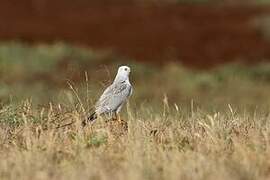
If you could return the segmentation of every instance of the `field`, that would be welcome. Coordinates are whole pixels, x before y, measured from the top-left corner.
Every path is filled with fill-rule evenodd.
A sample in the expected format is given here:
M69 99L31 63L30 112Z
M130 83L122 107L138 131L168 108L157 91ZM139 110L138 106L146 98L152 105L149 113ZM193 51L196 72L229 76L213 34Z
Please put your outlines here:
M140 63L127 59L117 57L109 52L93 51L61 43L31 46L17 42L0 44L0 97L1 101L0 118L0 179L144 179L270 179L270 118L269 114L270 106L270 64L260 64L250 67L239 64L230 64L214 68L208 71L189 69L178 64L170 64L161 67L157 65ZM105 122L103 118L85 128L81 128L81 123L104 88L113 79L117 67L122 64L127 64L132 68L131 81L134 87L134 93L121 115L122 119L128 122L128 131L118 122Z

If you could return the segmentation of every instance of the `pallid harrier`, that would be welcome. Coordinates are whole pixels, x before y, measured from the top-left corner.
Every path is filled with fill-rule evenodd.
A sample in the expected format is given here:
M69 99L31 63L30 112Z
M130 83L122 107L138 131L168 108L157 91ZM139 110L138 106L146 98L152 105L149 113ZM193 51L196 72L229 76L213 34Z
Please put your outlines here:
M93 121L100 115L108 115L112 117L114 114L117 120L119 118L118 115L123 105L127 100L128 98L132 93L132 87L129 81L130 68L127 66L119 66L117 74L112 84L108 87L105 90L98 100L95 105L95 110L87 119L83 121L82 125L84 126L89 122Z

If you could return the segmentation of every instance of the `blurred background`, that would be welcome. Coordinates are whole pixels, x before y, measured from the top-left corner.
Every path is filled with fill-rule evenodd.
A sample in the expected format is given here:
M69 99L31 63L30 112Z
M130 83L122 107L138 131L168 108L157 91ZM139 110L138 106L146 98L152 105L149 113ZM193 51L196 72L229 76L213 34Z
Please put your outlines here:
M3 104L11 101L16 102L29 98L37 105L46 104L50 102L69 105L75 102L70 86L72 85L86 104L91 104L104 88L114 77L117 67L122 64L130 65L132 69L131 80L135 88L132 104L135 108L147 105L160 107L164 99L171 104L184 107L191 102L202 108L213 110L226 106L230 104L247 108L261 107L267 109L270 104L270 0L116 0L101 0L97 1L85 0L26 0L22 1L12 0L0 0L0 99Z

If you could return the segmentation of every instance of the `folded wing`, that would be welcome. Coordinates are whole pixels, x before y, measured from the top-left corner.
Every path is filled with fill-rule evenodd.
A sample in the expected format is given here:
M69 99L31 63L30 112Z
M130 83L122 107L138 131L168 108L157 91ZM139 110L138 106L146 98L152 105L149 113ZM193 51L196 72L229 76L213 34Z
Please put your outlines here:
M132 92L132 88L130 84L125 82L121 82L119 83L115 83L108 87L101 96L97 103L96 104L96 113L100 114L107 113L115 112L127 99L131 94Z

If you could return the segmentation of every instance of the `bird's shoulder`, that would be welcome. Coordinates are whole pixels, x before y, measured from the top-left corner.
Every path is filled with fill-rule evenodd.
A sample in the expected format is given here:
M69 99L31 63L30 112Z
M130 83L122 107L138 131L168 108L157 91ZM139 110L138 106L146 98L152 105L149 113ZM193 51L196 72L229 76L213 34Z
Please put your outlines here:
M110 85L110 86L105 89L104 94L108 94L113 95L121 93L126 90L129 90L131 87L130 83L126 81L120 81L122 82L117 82Z
M104 91L100 97L97 103L97 104L101 104L100 103L105 101L109 98L113 96L116 96L124 91L128 88L128 84L124 82L119 82L121 83L114 83L108 86Z
M120 100L118 101L123 101L121 100L125 99L131 95L132 91L132 87L129 82L125 81L121 81L123 82L115 82L106 88L102 95L100 97L98 101L95 106L96 106L96 108L102 107L111 102L114 101L114 102Z

